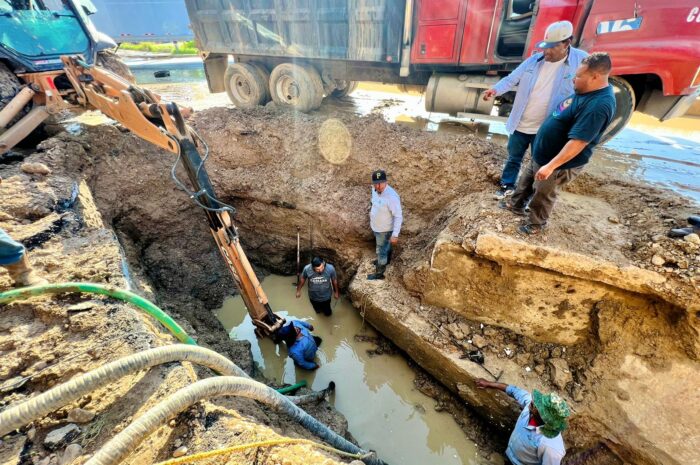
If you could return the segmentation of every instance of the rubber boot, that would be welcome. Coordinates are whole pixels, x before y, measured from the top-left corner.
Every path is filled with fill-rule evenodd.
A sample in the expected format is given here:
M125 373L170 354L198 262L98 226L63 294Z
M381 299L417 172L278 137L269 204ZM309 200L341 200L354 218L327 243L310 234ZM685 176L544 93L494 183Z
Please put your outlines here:
M15 283L15 287L22 287L48 284L48 281L38 275L33 269L30 264L26 252L19 262L9 265L4 265L7 269L11 277Z
M694 232L698 232L692 227L686 227L684 228L675 228L670 230L667 235L672 238L682 238ZM700 228L698 228L698 231L700 231Z
M381 280L385 279L384 273L386 269L386 266L377 265L375 273L369 274L367 277L368 280Z

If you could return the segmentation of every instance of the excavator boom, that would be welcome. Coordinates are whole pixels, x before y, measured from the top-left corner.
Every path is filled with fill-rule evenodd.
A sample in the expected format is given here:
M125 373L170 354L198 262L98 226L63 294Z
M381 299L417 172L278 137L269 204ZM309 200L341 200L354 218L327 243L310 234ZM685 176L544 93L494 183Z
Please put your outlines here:
M212 234L222 256L235 281L256 329L256 335L273 337L286 321L273 312L260 283L241 246L237 229L232 220L234 209L218 200L204 166L208 152L206 144L184 120L192 110L180 108L176 103L163 103L158 95L134 85L110 71L86 64L79 57L63 56L64 75L71 84L72 89L59 91L54 84L56 73L44 73L22 76L28 84L0 113L0 123L11 120L31 97L40 104L4 133L0 134L0 155L8 150L52 113L71 108L96 109L118 122L139 137L178 156L172 171L173 178L180 188L184 190L205 213ZM176 169L179 162L183 165L188 177L190 189L176 177ZM204 160L199 152L205 151Z

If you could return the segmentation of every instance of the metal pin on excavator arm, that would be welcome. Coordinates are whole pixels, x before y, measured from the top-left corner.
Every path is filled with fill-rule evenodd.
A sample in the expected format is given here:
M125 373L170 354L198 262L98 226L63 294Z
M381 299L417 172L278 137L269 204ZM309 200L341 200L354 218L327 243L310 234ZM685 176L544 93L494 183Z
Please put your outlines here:
M83 106L97 109L118 122L141 138L177 155L185 170L192 188L190 195L197 205L205 211L211 232L222 256L234 279L253 322L257 337L272 336L284 325L285 320L273 312L260 283L241 246L237 229L232 221L233 208L225 205L218 200L204 166L198 148L206 148L205 144L185 122L180 108L174 103L163 104L158 96L131 84L108 71L87 65L75 57L62 57L66 74L78 94L78 99ZM180 185L173 168L173 177ZM185 186L180 187L189 191Z

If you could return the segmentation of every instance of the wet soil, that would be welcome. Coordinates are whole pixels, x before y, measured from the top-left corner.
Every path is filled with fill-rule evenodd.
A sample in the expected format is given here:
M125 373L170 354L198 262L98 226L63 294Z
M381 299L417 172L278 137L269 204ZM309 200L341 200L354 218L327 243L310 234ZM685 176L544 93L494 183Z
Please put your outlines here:
M462 386L451 380L448 365L431 371L431 358L421 359L410 351L411 344L434 354L457 354L478 337L488 340L484 346L489 368L506 367L506 380L562 392L576 407L577 416L565 438L572 455L598 449L604 460L614 460L614 453L633 463L683 463L692 446L679 444L666 434L650 439L635 413L658 409L668 394L658 377L666 370L674 376L697 377L697 311L700 257L697 243L665 238L665 231L699 209L691 201L641 184L598 173L581 175L562 196L545 235L528 239L516 232L519 219L499 209L492 194L505 156L505 149L471 135L423 132L387 123L380 115L358 117L341 113L308 115L281 112L271 106L251 111L217 108L199 112L191 122L211 147L208 171L221 199L235 206L243 245L257 267L281 273L294 273L298 234L304 259L318 253L338 265L343 288L354 282L353 303L358 309L373 307L396 332L386 335L463 400L471 397L473 377L465 379ZM114 228L138 279L180 320L185 321L200 341L234 357L237 349L229 347L222 328L211 312L235 291L199 212L168 178L174 158L113 127L85 128L81 134L61 134L41 145L43 161L83 175L107 224ZM536 266L555 254L567 254L570 264L582 257L613 263L619 270L638 269L650 272L651 282L638 285L635 296L623 295L614 283L590 291L590 318L576 332L567 327L580 319L567 305L555 308L567 341L557 342L501 317L509 307L508 298L491 308L470 304L470 309L422 303L434 290L449 289L450 295L472 294L478 299L513 292L511 284L523 279L518 273L531 274L544 282L559 281L559 291L538 288L538 299L567 292L570 279ZM392 185L402 197L406 220L387 282L370 286L360 278L368 271L373 248L367 217L369 197L368 173L377 168L386 168ZM440 243L459 249L468 266L462 274L474 282L434 280ZM505 400L483 398L473 408L507 434L512 408ZM495 236L504 244L521 244L530 255L514 257L523 263L499 262L482 254L483 241ZM680 400L669 411L693 425L693 413L680 410ZM463 342L461 349L431 325L431 321ZM655 380L647 396L637 382L647 376ZM666 431L666 415L656 415L657 431ZM680 462L665 454L673 445L679 452ZM612 417L632 419L624 425L615 425ZM415 328L398 328L408 321L415 321ZM622 373L619 384L610 373Z

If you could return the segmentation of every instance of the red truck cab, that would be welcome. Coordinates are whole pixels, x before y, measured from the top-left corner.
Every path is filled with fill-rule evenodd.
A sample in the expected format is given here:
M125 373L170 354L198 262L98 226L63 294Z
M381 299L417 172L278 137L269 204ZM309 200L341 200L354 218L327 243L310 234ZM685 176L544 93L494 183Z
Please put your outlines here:
M450 113L483 113L484 108L475 107L457 112L453 96L451 106L447 97L472 78L462 76L462 84L449 81L447 73L484 71L488 74L504 75L515 65L537 51L534 46L543 36L548 25L556 21L569 20L574 26L574 46L590 52L603 51L610 54L613 62L613 79L619 110L617 132L626 124L634 110L652 115L663 121L683 114L696 99L700 85L700 3L696 0L619 0L613 1L587 0L417 0L414 26L415 36L411 50L411 62L415 69L430 68L435 74L428 86L426 105L434 111L446 110ZM484 89L488 84L482 80L476 83L475 89ZM442 74L443 82L436 80Z

